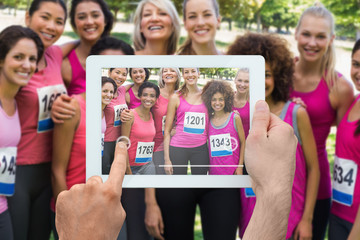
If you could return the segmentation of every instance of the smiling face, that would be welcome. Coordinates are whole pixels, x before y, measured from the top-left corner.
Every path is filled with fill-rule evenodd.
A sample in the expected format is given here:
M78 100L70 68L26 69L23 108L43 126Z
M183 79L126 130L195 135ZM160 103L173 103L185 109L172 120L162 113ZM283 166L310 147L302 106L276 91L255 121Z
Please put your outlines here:
M157 40L161 39L165 40L169 39L172 33L172 22L171 18L165 10L160 9L151 3L146 3L143 8L141 17L140 30L143 35L147 41L152 40Z
M183 77L185 81L186 84L190 86L191 85L196 85L200 74L197 69L198 68L184 68L183 71Z
M140 97L141 103L145 108L149 109L155 105L157 99L156 94L156 92L154 88L144 88Z
M223 94L219 92L217 92L212 96L211 101L211 106L214 111L215 112L219 112L224 110L225 104L225 99Z
M75 15L75 21L76 31L80 38L89 41L97 41L101 36L104 31L105 25L105 18L101 8L99 4L91 1L83 1L76 6Z
M16 43L10 50L7 54L4 60L0 65L0 74L1 78L6 79L10 83L19 86L26 86L36 69L37 59L37 48L33 40L25 38L23 38Z
M265 63L265 98L270 98L273 91L275 87L275 84L273 76L272 69L271 69L269 64L267 63Z
M302 18L301 23L295 34L295 38L297 41L297 45L300 55L304 60L309 61L316 61L321 60L327 51L329 46L331 45L334 38L331 34L331 25L329 21L325 18L312 16L313 15L307 15Z
M114 85L112 83L108 82L106 82L102 87L102 105L103 107L109 104L113 98L114 94Z
M52 2L42 2L39 7L39 9L34 12L31 17L27 12L25 21L27 26L37 33L41 39L44 45L45 49L47 48L56 42L62 34L64 30L65 20L65 14L64 10L60 4Z
M162 78L166 86L166 84L175 84L177 82L178 78L176 71L172 68L163 68L162 73Z
M201 44L205 44L215 40L216 30L220 25L220 16L216 16L216 13L213 4L211 0L191 0L186 3L186 16L184 20L184 26L187 31L190 38L194 43Z
M249 90L249 73L247 72L240 71L237 75L234 81L236 87L236 91L239 93L247 93Z
M351 71L351 78L354 83L355 87L358 90L356 91L360 91L360 50L358 50L353 54L352 58Z
M146 73L144 69L142 68L132 68L132 71L131 75L133 82L137 84L141 84L145 81L146 75Z
M114 80L117 86L118 87L122 85L126 80L127 76L127 69L125 68L116 68L111 71L111 73L109 70L109 77Z

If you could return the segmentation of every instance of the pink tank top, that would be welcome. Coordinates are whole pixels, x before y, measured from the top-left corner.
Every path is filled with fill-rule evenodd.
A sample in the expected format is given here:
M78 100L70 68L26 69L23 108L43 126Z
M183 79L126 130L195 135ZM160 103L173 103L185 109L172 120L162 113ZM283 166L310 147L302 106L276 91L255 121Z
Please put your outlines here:
M16 100L18 104L18 108L20 119L22 136L18 146L17 165L24 165L45 163L51 161L52 157L52 136L53 122L51 121L50 114L52 104L56 97L57 96L66 91L66 89L63 83L61 72L62 56L62 50L57 46L50 46L45 52L44 56L47 64L46 68L39 71L34 74L27 85L19 90L16 96Z
M86 177L86 101L79 95L72 95L78 101L80 108L80 121L74 135L68 164L66 172L66 181L67 189L69 189L76 184L85 183ZM52 197L51 202L51 207L54 212L55 210L54 200Z
M170 145L175 147L192 148L204 145L207 141L207 136L209 120L206 106L202 103L203 104L194 105L190 104L180 95L180 103L177 109L176 114L176 131L175 135L171 138Z
M120 135L121 137L121 122L120 117L121 113L123 110L128 108L126 104L125 95L126 91L124 87L120 86L117 91L117 97L113 98L111 102L105 107L104 112L106 123L105 139L104 140L105 142L109 142L116 141L116 140Z
M141 100L136 97L133 92L133 91L131 87L128 91L128 92L130 96L130 103L128 104L128 108L131 109L133 109L141 105Z
M357 101L360 101L360 96L359 94L341 121L337 129L336 140L336 146L335 153L338 159L335 159L333 191L333 200L332 202L331 213L349 222L354 223L360 204L360 168L359 170L360 162L360 135L353 136L356 128L358 120L350 122L348 120L349 112Z
M20 120L19 119L18 108L16 105L16 111L12 116L8 116L3 109L0 102L0 156L1 160L6 156L8 151L4 148L13 147L17 147L20 140L21 134ZM6 182L0 181L0 188L3 193L10 194L14 192L14 185L10 184ZM0 214L8 209L7 200L4 195L0 195ZM4 170L3 166L0 165L0 170ZM7 164L10 160L10 155L7 159ZM4 175L5 174L9 171L5 171Z
M218 165L239 165L240 149L240 141L236 127L234 115L236 113L231 112L228 117L225 123L221 126L217 127L210 121L208 133L209 138L208 142L209 148L210 166L209 173L211 175L233 175L237 167L237 166L228 167L224 166L224 168Z
M139 166L147 164L148 162L152 160L152 156L154 147L154 139L156 132L153 118L150 112L150 121L143 121L139 116L135 109L133 110L134 116L134 120L133 124L131 128L130 135L131 146L128 150L129 160L130 166Z
M288 101L285 105L279 117L282 119L294 128L295 135L296 135L299 141L297 146L296 157L296 167L292 191L292 201L291 208L288 221L288 225L286 239L290 238L293 234L293 233L303 214L305 202L306 184L306 162L301 145L301 141L297 125L297 111L299 106L292 102ZM256 197L246 197L245 189L241 189L241 214L239 226L240 237L242 237L249 222L255 206L256 201Z
M247 103L241 108L239 108L233 107L232 110L235 110L239 112L242 122L243 127L244 129L245 135L245 139L246 139L249 133L250 123L250 115L249 102L245 102Z
M73 50L71 50L68 56L68 59L70 63L72 72L72 78L70 83L67 89L69 96L73 95L74 94L78 94L82 93L86 91L86 73L79 60L76 54L76 52L74 48Z
M169 100L160 95L156 103L152 108L152 111L154 119L156 131L156 134L154 139L155 143L155 152L164 150L163 144L164 136L164 125L167 112L167 108Z
M326 199L331 197L331 181L330 176L329 163L327 158L326 145L326 140L329 134L331 126L334 122L336 118L336 112L331 106L329 98L329 90L327 85L324 79L321 79L316 89L310 92L299 92L294 90L290 91L290 97L300 97L304 101L307 106L306 109L309 115L317 147L318 159L319 160L320 176L319 190L318 194L317 199Z

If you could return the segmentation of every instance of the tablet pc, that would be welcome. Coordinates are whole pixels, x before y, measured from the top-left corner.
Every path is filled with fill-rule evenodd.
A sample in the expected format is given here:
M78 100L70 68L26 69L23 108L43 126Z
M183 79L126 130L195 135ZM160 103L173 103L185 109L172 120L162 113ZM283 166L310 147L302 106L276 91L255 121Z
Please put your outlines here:
M198 68L200 72L199 84L201 88L207 81L212 79L226 81L233 84L236 72L240 69L247 69L249 73L249 117L251 122L253 112L256 101L264 99L265 91L265 62L262 56L175 56L107 56L88 56L86 64L87 93L86 106L86 147L86 179L94 175L100 175L105 182L109 174L102 174L102 161L101 150L102 146L101 121L101 77L107 74L107 69L112 68L146 68L150 69L150 80L155 81L160 68ZM210 175L209 173L205 175L192 175L189 167L188 173L184 175L125 175L123 187L138 188L146 188L150 187L163 188L175 187L188 188L219 188L250 187L250 179L248 175ZM216 74L209 75L210 69ZM206 167L211 167L210 164Z

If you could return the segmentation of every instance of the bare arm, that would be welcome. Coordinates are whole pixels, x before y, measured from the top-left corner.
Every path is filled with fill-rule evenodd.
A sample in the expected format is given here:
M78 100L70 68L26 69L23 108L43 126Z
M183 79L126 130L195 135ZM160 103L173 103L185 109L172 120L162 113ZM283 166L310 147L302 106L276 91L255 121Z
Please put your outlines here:
M52 168L52 183L53 195L56 203L57 196L61 191L67 190L66 177L66 172L67 168L70 158L71 149L75 132L77 127L80 120L80 110L79 105L76 99L72 99L71 104L76 110L76 114L72 119L65 120L63 124L55 124L53 132L53 142Z
M124 136L128 138L130 137L131 128L133 124L134 120L133 117L130 121L124 122L123 122L121 126L121 130L122 136ZM130 167L129 159L127 155L126 168L126 174L132 174ZM122 139L122 142L123 140L126 145L128 143Z
M239 115L235 115L234 118L235 116L236 129L237 127L238 134L240 141L240 152L239 165L244 165L244 161L245 143L245 135L241 119ZM244 167L243 166L239 166L236 170L234 174L237 175L243 175L243 171Z
M253 116L252 128L248 136L245 152L245 161L247 165L247 169L252 179L252 187L257 197L254 211L244 236L243 240L262 239L272 240L285 239L287 230L288 219L291 206L291 196L292 186L295 169L295 156L297 141L292 128L273 114L270 114L269 108L265 101L259 100L255 107L255 112Z
M348 240L360 240L360 208L359 206L355 221L353 225L350 233L348 237Z
M336 111L337 112L336 117L336 125L338 125L354 100L354 92L352 87L349 81L348 81L343 77L342 77L338 79L337 84L332 87L330 95L330 100L332 105Z
M153 188L146 188L145 191L145 202L146 206L145 219L145 224L146 228L150 235L156 238L157 239L164 240L163 236L164 232L164 225L162 217L161 211L158 204L156 199L155 192L156 190Z
M298 127L300 136L302 143L302 147L306 163L307 178L306 185L306 194L304 211L301 219L295 230L294 235L294 239L307 240L312 240L312 226L313 214L318 191L318 187L320 178L320 173L318 160L315 140L313 134L309 117L307 113L304 108L299 108L297 115Z
M71 41L64 44L60 45L60 47L62 51L63 58L67 57L67 56L70 52L70 51L78 46L80 42L79 40L73 40L75 41Z
M64 83L64 85L68 88L72 79L72 69L68 58L64 58L61 67L61 72Z
M173 122L175 118L176 111L179 105L180 100L178 95L177 94L173 94L170 99L169 102L167 109L167 113L166 118L164 132L164 159L165 165L170 165L164 167L166 174L168 174L172 175L173 173L173 169L171 166L172 164L170 158L169 149L170 143L171 131L173 126Z

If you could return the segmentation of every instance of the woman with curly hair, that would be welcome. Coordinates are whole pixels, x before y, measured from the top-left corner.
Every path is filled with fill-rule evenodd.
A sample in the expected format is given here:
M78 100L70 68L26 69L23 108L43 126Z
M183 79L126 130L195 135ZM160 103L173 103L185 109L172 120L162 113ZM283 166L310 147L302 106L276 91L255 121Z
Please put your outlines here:
M175 53L180 35L180 20L174 4L169 0L141 0L139 3L135 12L134 23L134 28L133 39L136 55L171 55Z
M292 195L292 204L288 222L287 240L292 237L296 240L299 235L303 237L311 237L311 221L313 214L320 175L319 170L315 141L311 127L309 117L305 109L289 101L289 90L292 85L294 69L292 55L288 49L286 40L274 35L265 35L249 33L245 35L237 38L234 44L229 47L228 54L235 55L262 55L265 59L265 97L272 113L277 115L292 126L298 139L298 143L296 155L296 170L293 184ZM242 218L240 224L240 235L242 235L247 225L255 203L255 197L247 197L243 191L242 198Z

